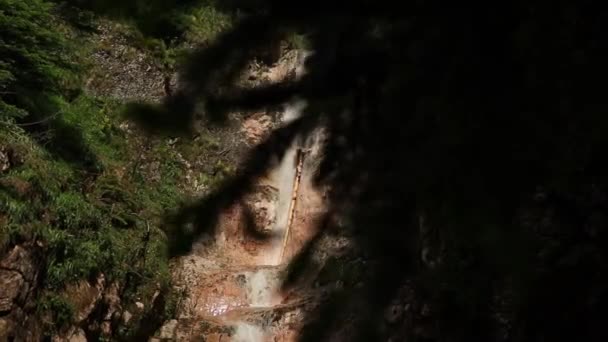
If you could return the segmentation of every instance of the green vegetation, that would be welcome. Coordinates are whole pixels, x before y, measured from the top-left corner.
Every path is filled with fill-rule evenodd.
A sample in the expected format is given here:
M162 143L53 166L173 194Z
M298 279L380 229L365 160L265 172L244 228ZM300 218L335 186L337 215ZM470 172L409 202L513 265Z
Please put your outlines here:
M51 13L52 7L48 2L41 0L1 0L0 5L0 29L2 36L0 43L0 98L0 121L5 122L11 119L23 117L29 115L40 118L52 115L58 108L61 95L67 95L68 91L74 88L77 77L77 63L72 59L75 49L63 36L67 33L63 30L56 30L59 26L57 19Z
M159 225L164 212L177 206L183 194L184 167L177 152L165 140L148 139L121 128L123 104L113 99L88 95L81 90L91 63L86 58L94 47L81 28L93 26L94 18L87 12L55 7L51 2L42 0L0 0L0 151L10 151L10 167L0 174L0 254L15 245L35 241L44 249L45 265L41 291L47 294L38 300L38 310L51 326L61 327L72 320L73 310L65 299L57 296L66 284L83 279L91 279L103 272L108 282L117 282L123 286L125 302L149 298L160 287L166 289L170 281L165 234ZM166 59L173 58L164 41L138 33L148 49ZM202 28L193 28L197 39L211 35ZM168 302L165 314L175 313L175 300Z
M190 1L186 0L151 1L147 0L122 1L108 0L95 0L91 1L75 0L62 1L61 15L75 27L91 29L94 25L94 17L93 12L101 13L127 25L125 32L133 46L148 51L162 66L173 69L180 58L184 56L191 47L196 44L211 42L222 32L231 27L238 14L218 10L216 0Z
M209 41L214 39L218 34L231 27L233 18L225 13L218 11L215 7L210 4L206 4L193 9L187 13L180 14L179 17L180 26L184 32L184 38L186 41L193 42Z
M51 331L57 331L62 327L72 322L74 315L74 309L67 299L62 296L47 293L46 295L39 299L37 307L41 314L46 315L49 320L45 322L45 328Z
M81 131L85 141L98 158L103 171L98 174L92 174L56 158L33 140L28 133L13 125L0 133L0 140L4 146L10 146L23 160L22 164L7 171L0 179L0 214L6 215L8 223L0 227L4 251L8 246L31 240L41 241L46 249L46 276L44 283L46 288L57 290L69 282L87 278L102 272L110 279L122 281L129 272L142 278L141 283L168 283L169 275L164 246L164 236L157 223L164 209L174 207L180 196L178 187L180 174L177 170L180 166L170 153L163 151L162 142L157 142L155 150L162 158L160 166L161 181L158 187L151 185L140 172L125 172L122 176L116 171L129 168L139 152L136 146L129 146L124 137L114 125L116 121L108 120L103 108L107 103L82 97L62 110L66 121L74 120L75 127ZM77 109L83 119L76 122L75 114Z

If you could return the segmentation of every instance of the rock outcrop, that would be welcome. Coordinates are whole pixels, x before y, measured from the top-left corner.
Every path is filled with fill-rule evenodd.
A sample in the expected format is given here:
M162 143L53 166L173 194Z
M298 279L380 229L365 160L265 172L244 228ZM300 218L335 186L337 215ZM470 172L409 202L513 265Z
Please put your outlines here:
M35 244L13 246L0 260L0 340L13 338L19 340L37 340L41 335L40 324L33 314L36 308L35 297L39 278L41 249Z

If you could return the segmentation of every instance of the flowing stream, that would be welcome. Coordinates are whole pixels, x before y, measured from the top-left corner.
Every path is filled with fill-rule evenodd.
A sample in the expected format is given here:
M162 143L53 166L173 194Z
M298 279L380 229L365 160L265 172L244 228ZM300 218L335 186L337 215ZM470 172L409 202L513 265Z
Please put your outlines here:
M269 181L275 185L278 190L278 199L275 209L276 222L270 230L281 239L272 239L270 248L265 251L266 257L262 259L268 263L262 266L272 266L268 268L260 268L253 272L248 279L247 294L248 303L246 305L251 308L271 308L281 303L279 291L281 284L280 277L277 276L277 269L282 266L283 249L285 248L283 241L287 240L290 227L290 217L293 213L294 199L298 196L293 192L298 190L294 186L297 180L299 163L298 156L300 147L297 141L290 146L277 168L271 174ZM245 321L237 321L236 326L236 331L232 341L245 342L263 342L269 338L260 327L253 325ZM298 117L305 106L304 102L298 102L287 106L283 114L282 122L286 123Z
M272 218L264 229L271 232L275 238L259 243L250 242L240 233L241 217L237 208L224 215L220 220L221 235L212 251L202 248L182 260L181 272L184 285L183 289L187 294L180 317L172 324L176 326L166 337L178 341L190 340L256 342L275 341L294 341L297 332L292 324L295 316L301 315L298 295L286 300L281 292L282 276L289 259L306 241L307 217L311 216L306 207L308 202L300 204L299 198L307 198L311 195L302 196L297 189L301 189L313 193L310 186L299 187L301 177L307 177L303 164L302 143L298 138L261 182L259 193L253 194L253 214ZM302 101L295 101L286 105L279 124L285 124L299 117L307 104ZM301 76L304 55L299 59L296 69L296 75Z

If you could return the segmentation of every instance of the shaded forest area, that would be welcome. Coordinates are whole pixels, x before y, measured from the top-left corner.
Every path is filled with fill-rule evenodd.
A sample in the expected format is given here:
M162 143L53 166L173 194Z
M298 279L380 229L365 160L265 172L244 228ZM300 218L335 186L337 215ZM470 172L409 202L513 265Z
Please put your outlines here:
M179 64L180 84L161 106L137 104L128 108L128 117L157 132L186 133L200 116L221 124L229 111L272 107L298 97L309 103L302 117L275 132L252 150L242 169L224 182L215 192L167 217L170 254L184 254L198 237L211 231L220 211L247 194L255 178L264 172L273 156L281 156L291 141L320 125L326 129L327 139L316 182L331 189L328 215L320 221L323 231L350 230L362 255L371 262L363 289L344 290L311 315L311 325L302 332L302 341L322 341L351 320L360 322L352 333L359 341L385 340L390 336L416 341L499 341L608 340L604 324L608 312L607 241L608 209L607 174L608 121L604 87L607 13L597 9L591 1L520 1L471 7L434 1L421 1L398 4L386 1L353 1L341 5L313 0L301 3L261 0L247 6L239 1L222 2L217 9L234 14L249 6L231 27ZM235 86L235 78L259 51L292 34L303 35L313 55L307 60L307 74L299 80L251 89ZM93 10L134 17L138 27L168 43L179 31L165 32L154 14L187 7L191 2L102 2ZM421 312L382 329L379 322L405 286L413 291ZM286 287L298 281L298 276L305 272L314 239L293 264ZM2 94L2 104L18 117L23 104L35 97L10 98ZM36 89L50 89L55 79L42 79ZM364 302L363 309L352 310L354 303Z

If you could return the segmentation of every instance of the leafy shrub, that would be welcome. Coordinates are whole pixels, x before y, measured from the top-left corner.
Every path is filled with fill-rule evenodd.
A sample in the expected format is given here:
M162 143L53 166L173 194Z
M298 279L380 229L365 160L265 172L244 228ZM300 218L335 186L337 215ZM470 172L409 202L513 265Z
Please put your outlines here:
M89 202L87 200L82 194L74 192L62 192L53 200L53 211L56 213L58 221L58 226L74 230L98 227L101 217L99 210Z
M47 293L37 302L37 311L43 315L51 315L51 322L47 322L48 332L56 331L66 326L72 322L74 317L74 309L67 299L59 295L52 293Z
M0 100L0 120L5 121L34 114L39 118L53 115L57 108L57 95L64 93L69 90L77 78L77 66L70 62L70 44L57 29L57 20L51 15L52 5L45 0L0 0L0 31L2 35L0 42Z
M49 318L49 329L57 329L72 322L73 308L62 297L55 294L67 283L104 273L108 280L131 284L124 297L137 298L156 292L158 284L169 289L170 275L167 257L165 233L159 228L159 219L165 209L176 207L181 198L184 170L180 155L166 141L153 139L144 142L150 148L143 159L139 137L129 135L119 128L123 105L115 100L90 96L81 92L81 79L86 71L77 55L90 47L83 39L77 38L57 14L62 15L81 29L92 29L94 22L89 11L82 16L76 8L55 7L47 0L0 0L0 142L14 150L22 161L1 175L0 181L0 251L26 241L38 241L45 250L45 268L41 285L46 294L39 300L38 309ZM182 40L177 42L143 32L138 38L142 48L150 52L167 67L171 67L183 49L183 39L213 39L220 28L230 24L230 17L213 9L206 3L194 5L180 2L183 6L158 18L171 23ZM156 163L157 184L150 186L150 179L140 166L152 160ZM229 171L225 165L218 164L214 170L219 178ZM143 0L138 13L150 13ZM190 5L192 10L187 16L184 9ZM205 145L199 149L211 149Z
M227 14L219 11L215 6L209 5L204 5L194 8L187 12L181 13L178 17L179 26L185 33L186 40L193 42L209 41L216 37L217 35L231 26L233 18Z

